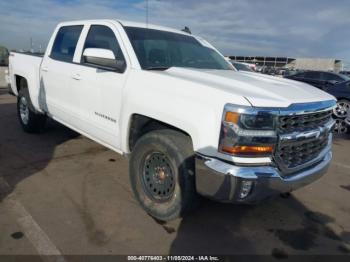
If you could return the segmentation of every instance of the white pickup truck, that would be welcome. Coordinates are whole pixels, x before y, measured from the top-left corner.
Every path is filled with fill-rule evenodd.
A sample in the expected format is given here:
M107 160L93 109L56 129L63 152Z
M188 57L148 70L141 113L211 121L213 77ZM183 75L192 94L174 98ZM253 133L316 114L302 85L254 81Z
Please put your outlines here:
M182 31L153 25L115 20L90 20L60 23L55 30L43 57L27 54L11 52L9 69L12 92L18 96L18 118L25 132L40 132L44 127L46 118L50 117L105 146L115 151L130 157L130 179L135 196L143 208L151 215L160 220L174 219L196 206L198 194L221 201L236 203L254 203L283 192L289 192L306 185L319 178L326 172L332 157L332 137L331 130L334 123L331 116L336 101L334 97L307 84L263 75L257 73L236 71L215 48L203 39Z

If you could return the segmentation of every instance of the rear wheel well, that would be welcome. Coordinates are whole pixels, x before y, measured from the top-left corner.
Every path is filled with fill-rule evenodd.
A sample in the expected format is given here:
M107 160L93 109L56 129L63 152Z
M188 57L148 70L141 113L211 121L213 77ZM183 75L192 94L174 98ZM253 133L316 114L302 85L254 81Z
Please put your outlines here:
M25 88L29 87L28 86L27 81L24 77L17 75L15 75L16 86L17 92L18 93L20 89Z
M155 119L142 115L138 114L134 114L131 119L131 121L129 130L129 134L128 143L130 151L132 151L135 145L139 138L140 138L147 133L156 130L161 130L168 129L177 131L184 134L189 137L191 136L186 132L176 127Z

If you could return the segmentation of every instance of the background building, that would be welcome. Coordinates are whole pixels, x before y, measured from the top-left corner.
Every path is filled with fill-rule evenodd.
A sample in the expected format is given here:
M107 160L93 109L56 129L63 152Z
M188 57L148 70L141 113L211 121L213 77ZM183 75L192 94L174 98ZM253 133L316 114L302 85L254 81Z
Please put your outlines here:
M343 70L343 64L342 60L335 59L315 58L299 58L283 57L261 56L228 56L230 59L238 62L253 63L259 67L285 68L297 70L317 70L338 72Z
M343 64L341 60L333 59L313 58L297 58L289 65L288 66L295 69L306 70L315 70L330 71L337 72L337 73L343 70Z

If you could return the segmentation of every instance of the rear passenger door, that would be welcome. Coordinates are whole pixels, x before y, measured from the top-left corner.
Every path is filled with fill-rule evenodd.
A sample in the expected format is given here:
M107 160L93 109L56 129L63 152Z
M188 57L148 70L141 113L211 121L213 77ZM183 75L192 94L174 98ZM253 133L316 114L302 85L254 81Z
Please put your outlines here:
M102 22L97 24L91 24L87 30L86 39L80 51L81 57L80 64L76 66L74 73L79 74L79 78L74 85L79 85L81 111L83 124L82 129L83 131L96 139L117 149L120 148L119 139L120 134L119 125L119 117L121 108L122 94L123 88L125 84L127 72L127 62L125 59L126 52L122 50L120 37L117 28L112 24ZM118 72L114 70L110 70L91 64L85 62L82 56L86 48L99 48L111 50L119 61L124 61L125 65L125 70Z
M79 107L79 94L72 84L72 79L75 66L73 61L78 41L84 26L82 25L70 25L60 27L57 32L50 52L46 54L41 65L40 80L39 99L41 108L52 115L59 120L76 127L80 118Z

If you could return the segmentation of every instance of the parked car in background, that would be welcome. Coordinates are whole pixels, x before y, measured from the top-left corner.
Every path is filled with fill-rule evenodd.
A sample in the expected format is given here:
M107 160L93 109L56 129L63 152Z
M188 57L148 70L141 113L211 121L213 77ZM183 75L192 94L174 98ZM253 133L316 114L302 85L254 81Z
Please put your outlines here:
M10 81L9 70L7 69L6 68L4 72L5 74L5 82L7 86L9 94L10 94L14 95L12 91Z
M285 76L285 78L291 79L307 83L319 88L337 98L337 105L334 111L334 116L336 123L334 129L335 132L341 134L348 133L350 129L344 120L347 118L348 110L350 107L350 89L349 85L350 81L350 78L346 75L329 72L319 71L305 71L289 76Z
M291 76L296 74L302 72L302 71L291 69L286 68L283 72L283 74L282 72L283 77Z
M307 83L319 88L324 89L339 83L344 82L350 80L348 76L331 72L319 71L305 71L293 75L285 76L285 78L291 79Z
M334 96L338 99L336 108L334 110L334 114L336 122L334 129L336 133L344 134L345 133L349 133L350 129L349 123L350 115L349 117L350 111L350 80L349 80L329 87L323 90Z
M255 72L250 66L250 64L246 63L237 62L233 61L230 61L235 68L236 70L241 71Z
M350 71L343 71L339 72L339 73L350 77Z
M284 73L285 69L281 68L277 68L273 66L263 66L259 69L259 73L260 72L264 74L275 76L282 76Z
M7 49L5 47L1 46L0 47L0 66L8 66L8 61L9 53Z

